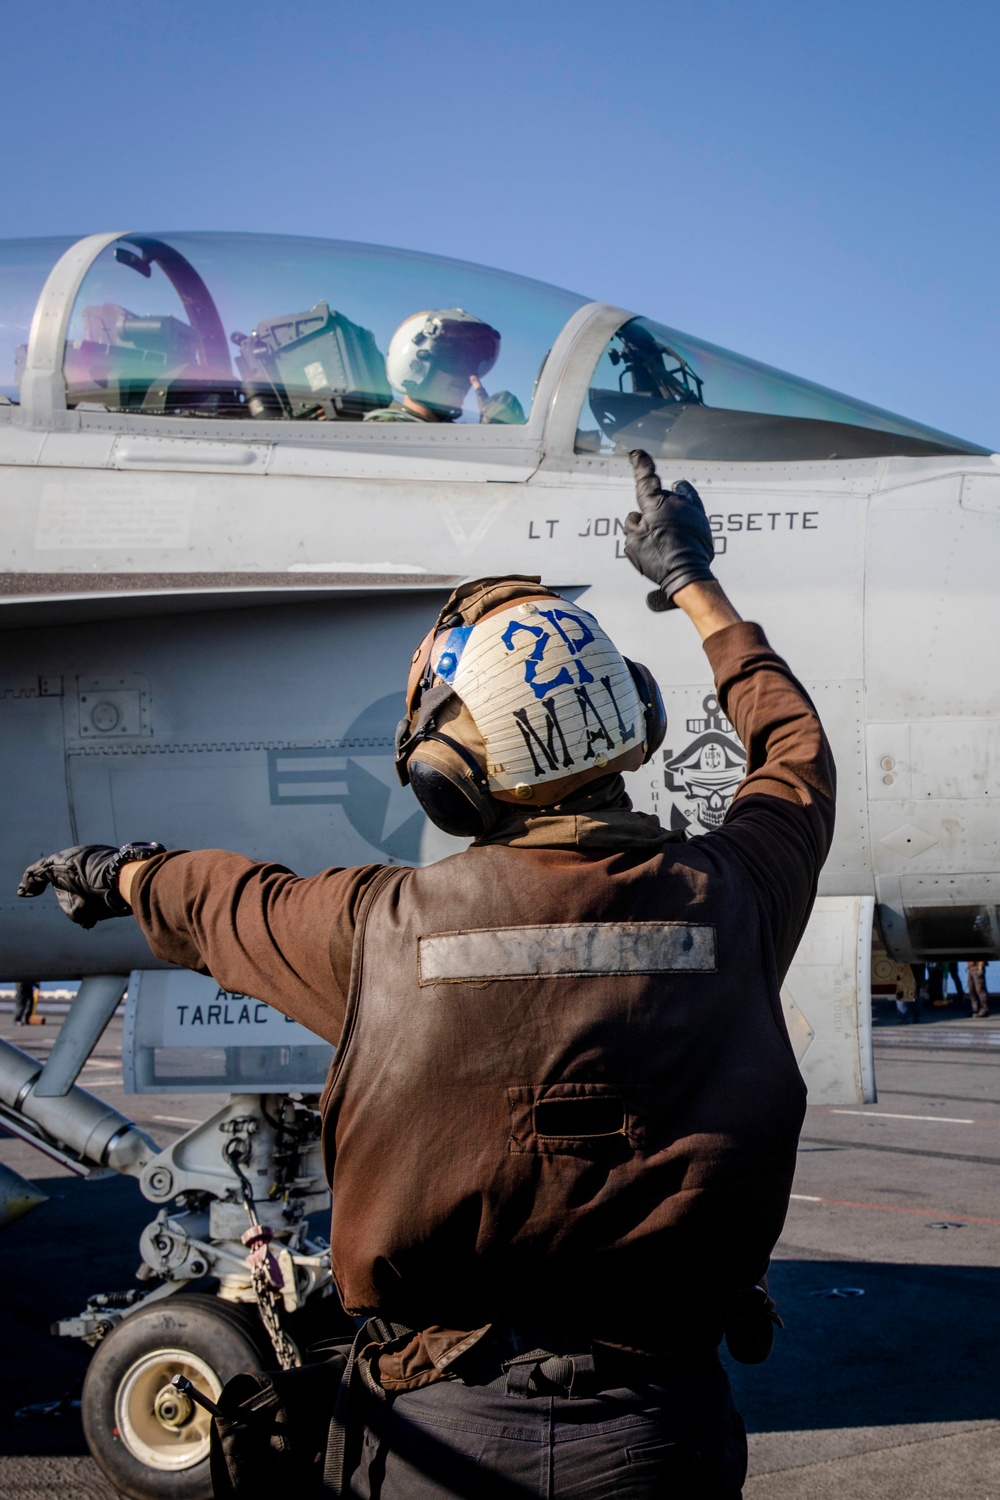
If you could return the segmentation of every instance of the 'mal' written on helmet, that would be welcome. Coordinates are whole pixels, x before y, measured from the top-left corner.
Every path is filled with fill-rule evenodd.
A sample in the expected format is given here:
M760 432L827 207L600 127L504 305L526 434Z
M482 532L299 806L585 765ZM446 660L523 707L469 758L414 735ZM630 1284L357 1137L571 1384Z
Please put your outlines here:
M499 802L553 806L596 778L640 767L662 742L666 721L659 692L648 670L624 658L592 615L529 580L492 580L463 586L458 609L447 605L437 626L417 653L421 680L412 682L406 719L400 727L398 766L435 822L454 799L439 799L442 777L461 794L455 806L464 812L466 800L476 805L476 816L464 831L475 831L491 822L490 805Z
M543 786L589 770L603 770L629 752L644 751L644 719L637 689L624 660L592 614L554 599L550 608L536 601L525 601L475 624L463 643L461 629L445 636L436 655L435 672L444 680L451 680L483 738L490 791L496 796L517 795L518 788Z

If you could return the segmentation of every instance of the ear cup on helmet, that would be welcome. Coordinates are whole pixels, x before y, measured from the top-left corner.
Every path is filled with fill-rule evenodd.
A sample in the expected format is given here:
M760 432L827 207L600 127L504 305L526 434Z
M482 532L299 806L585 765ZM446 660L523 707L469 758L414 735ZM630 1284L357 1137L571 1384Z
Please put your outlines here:
M649 668L624 657L644 709L646 750L643 763L647 763L663 743L667 728L667 714L659 687Z
M501 810L499 804L490 796L486 779L470 753L449 737L437 732L423 739L412 752L407 763L409 782L424 812L444 832L460 837L479 836L493 829Z

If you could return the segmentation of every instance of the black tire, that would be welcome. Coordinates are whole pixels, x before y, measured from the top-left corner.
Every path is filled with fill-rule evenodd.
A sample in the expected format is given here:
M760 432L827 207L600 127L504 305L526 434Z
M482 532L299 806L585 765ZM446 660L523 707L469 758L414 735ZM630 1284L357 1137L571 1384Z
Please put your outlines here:
M110 1482L130 1500L213 1500L207 1441L210 1420L201 1408L186 1409L169 1390L170 1376L185 1373L194 1385L213 1398L229 1378L243 1370L273 1368L278 1364L255 1310L202 1294L174 1294L128 1316L98 1345L85 1378L82 1396L82 1422L90 1452Z

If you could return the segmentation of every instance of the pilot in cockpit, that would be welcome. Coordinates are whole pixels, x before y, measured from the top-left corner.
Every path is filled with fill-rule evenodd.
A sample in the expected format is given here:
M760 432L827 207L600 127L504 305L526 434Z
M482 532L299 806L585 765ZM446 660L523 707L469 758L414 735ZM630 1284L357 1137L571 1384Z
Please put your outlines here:
M392 337L386 360L386 370L392 389L402 392L402 399L367 413L364 421L436 423L458 421L471 388L477 396L480 423L523 423L526 419L520 402L509 390L489 396L481 380L493 367L500 352L501 334L483 320L457 307L417 313L404 320Z

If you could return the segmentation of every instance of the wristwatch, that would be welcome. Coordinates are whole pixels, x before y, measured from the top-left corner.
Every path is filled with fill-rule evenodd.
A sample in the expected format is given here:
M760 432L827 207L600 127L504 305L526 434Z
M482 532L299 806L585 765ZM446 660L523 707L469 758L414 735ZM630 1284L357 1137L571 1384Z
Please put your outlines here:
M118 880L122 867L127 863L141 861L166 852L165 846L157 842L146 842L140 841L124 843L109 862L105 872L105 882L109 905L120 905L120 914L125 915L130 914L131 908L118 891Z

